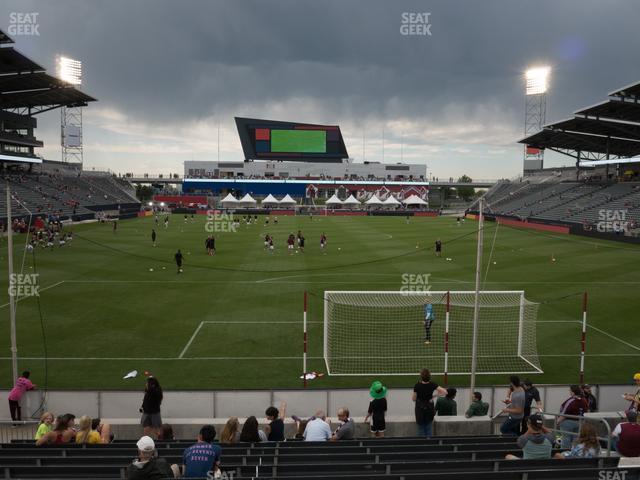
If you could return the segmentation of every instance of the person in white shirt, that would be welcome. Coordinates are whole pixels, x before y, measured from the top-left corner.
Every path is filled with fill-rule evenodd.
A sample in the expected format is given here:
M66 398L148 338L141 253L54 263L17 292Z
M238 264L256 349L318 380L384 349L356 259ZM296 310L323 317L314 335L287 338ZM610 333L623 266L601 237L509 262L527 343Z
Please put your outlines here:
M315 417L311 420L309 420L305 429L303 437L305 441L327 441L331 438L332 434L330 426L326 421L326 416L324 411L320 410L316 412Z

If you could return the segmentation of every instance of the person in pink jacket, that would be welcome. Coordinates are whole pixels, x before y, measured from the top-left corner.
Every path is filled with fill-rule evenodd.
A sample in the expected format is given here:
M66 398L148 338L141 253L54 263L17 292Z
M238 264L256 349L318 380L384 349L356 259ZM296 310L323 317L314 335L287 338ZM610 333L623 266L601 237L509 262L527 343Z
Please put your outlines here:
M13 421L22 421L21 414L20 400L26 391L35 389L36 385L29 380L30 374L29 370L23 372L21 376L17 379L13 388L10 392L8 398L11 417Z

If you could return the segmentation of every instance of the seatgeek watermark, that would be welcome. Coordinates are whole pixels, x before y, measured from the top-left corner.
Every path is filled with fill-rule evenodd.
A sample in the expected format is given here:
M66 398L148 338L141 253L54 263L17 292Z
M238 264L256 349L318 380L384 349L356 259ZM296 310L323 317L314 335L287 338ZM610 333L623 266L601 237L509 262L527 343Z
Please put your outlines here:
M431 274L424 274L406 273L401 274L401 285L400 292L407 294L411 292L421 292L428 293L431 289L431 285L429 281Z
M8 292L9 296L16 298L39 296L39 274L12 274L10 277Z
M207 219L205 223L205 231L209 233L234 232L237 232L238 224L233 217L233 212L228 213L215 210L207 210Z
M38 19L39 15L39 12L11 12L9 15L9 25L7 30L9 35L16 36L40 36Z
M627 209L621 209L616 210L608 209L600 209L598 212L598 220L596 224L596 231L603 233L607 232L620 233L626 233L629 229L629 223L627 220Z
M432 36L430 19L431 13L429 12L403 12L401 16L400 34L404 36L424 36L422 37Z
M228 472L224 471L219 471L219 470L215 472L215 473L211 471L207 472L207 477L206 475L207 480L212 480L216 479L225 480L233 480L235 476L235 472L231 471Z

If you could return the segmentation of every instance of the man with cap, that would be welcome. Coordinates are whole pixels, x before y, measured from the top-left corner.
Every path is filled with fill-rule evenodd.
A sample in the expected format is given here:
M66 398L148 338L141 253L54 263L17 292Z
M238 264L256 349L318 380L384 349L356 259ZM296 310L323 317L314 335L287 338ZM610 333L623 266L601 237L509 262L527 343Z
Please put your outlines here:
M145 480L149 479L154 480L158 479L173 478L174 475L170 467L165 460L156 456L155 444L152 438L148 436L142 436L136 444L138 449L138 457L127 467L127 478L133 480Z
M627 457L636 457L640 456L640 426L637 422L637 411L633 410L627 410L626 414L627 418L627 422L620 422L615 428L612 433L615 450L622 456Z
M588 404L590 413L597 412L597 401L596 397L592 394L592 387L588 384L582 385L583 395Z
M374 381L370 388L370 395L373 400L369 403L368 412L364 420L366 424L371 417L371 422L370 429L373 436L378 437L383 437L386 429L385 416L387 409L387 403L386 398L387 388L379 381Z
M555 439L549 430L543 425L543 417L539 414L534 414L528 417L528 427L526 432L518 438L517 445L522 449L523 453L522 459L550 459ZM504 458L512 460L521 458L511 454L509 454Z
M637 372L633 378L637 389L635 394L627 393L623 395L624 399L630 402L628 410L634 410L637 412L640 407L640 372Z

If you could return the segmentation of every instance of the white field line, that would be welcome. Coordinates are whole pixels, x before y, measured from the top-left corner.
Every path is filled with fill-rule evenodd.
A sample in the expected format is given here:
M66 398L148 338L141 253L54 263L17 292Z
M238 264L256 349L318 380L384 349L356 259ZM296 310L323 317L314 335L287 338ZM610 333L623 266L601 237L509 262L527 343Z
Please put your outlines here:
M204 323L205 322L200 322L189 340L183 349L178 358L182 358L192 343L202 327Z
M65 281L60 281L43 288L39 288L39 292L45 291L65 283ZM22 300L27 298L31 298L31 296L24 296L26 297L21 297L16 300L16 303L21 301ZM0 308L3 308L9 306L9 305L8 301L7 303L0 305Z
M591 328L621 343L634 349L635 350L640 351L640 347L637 346L627 342L601 329L588 324L587 323L587 327Z

